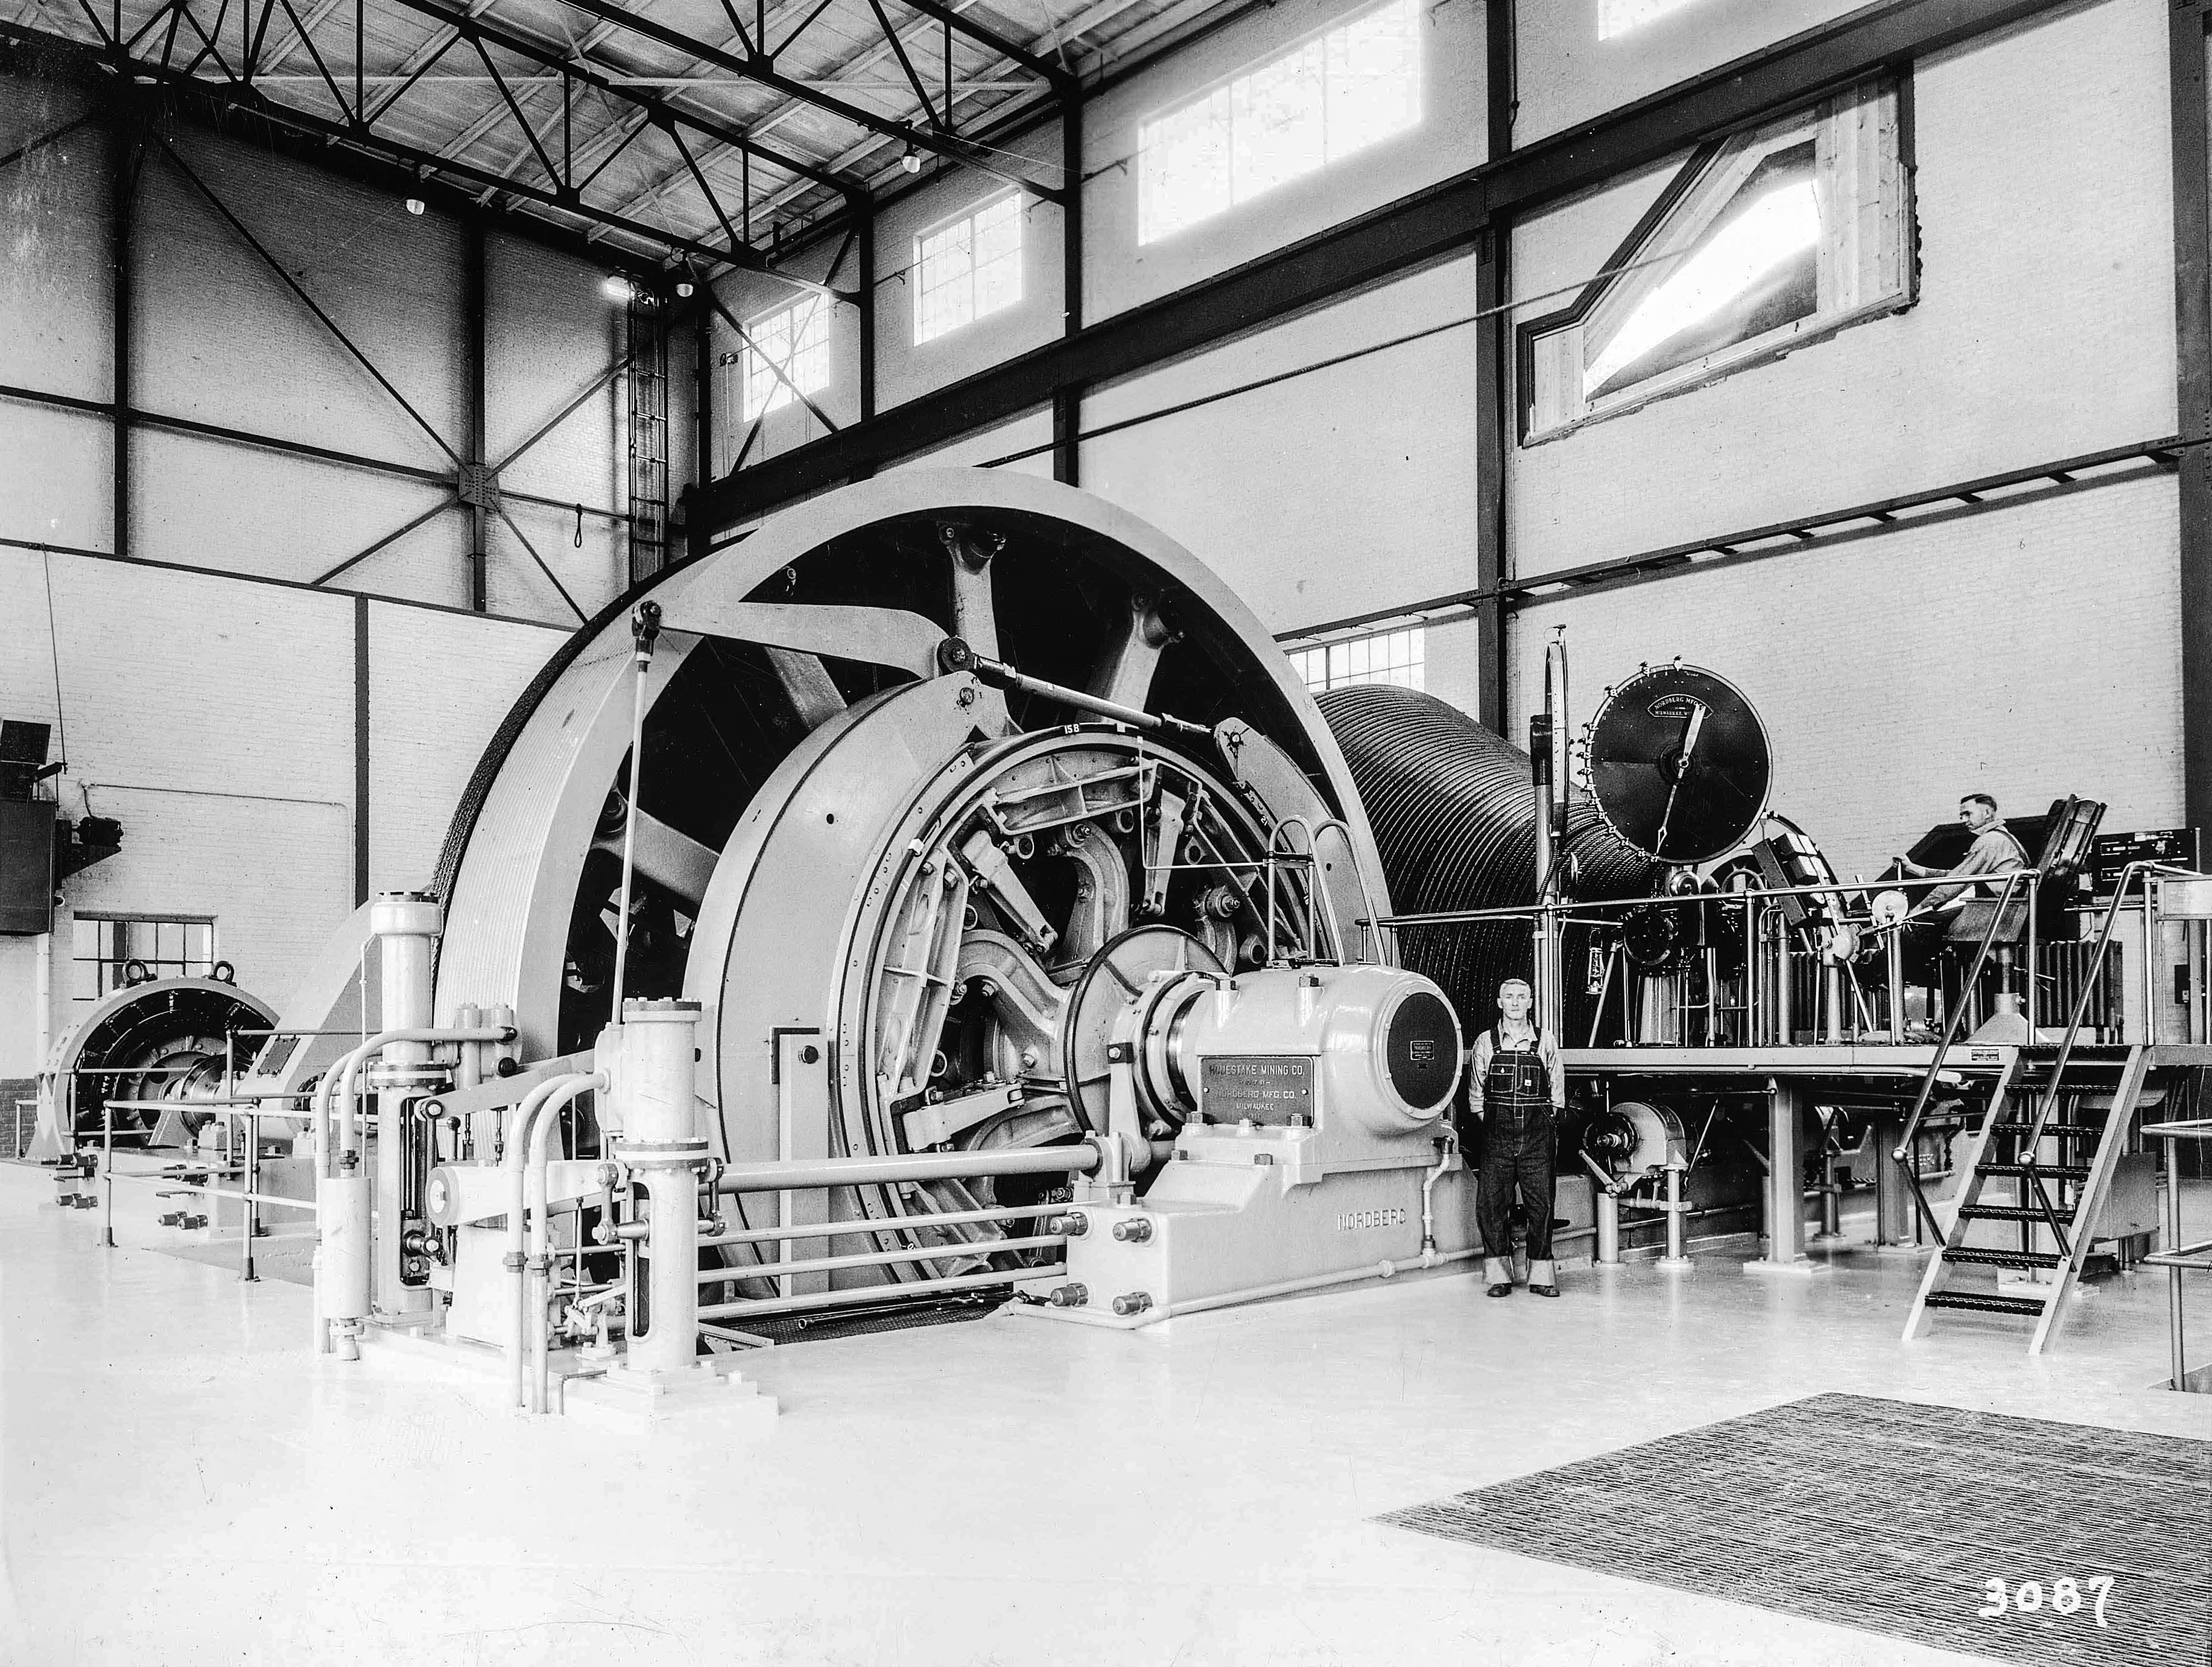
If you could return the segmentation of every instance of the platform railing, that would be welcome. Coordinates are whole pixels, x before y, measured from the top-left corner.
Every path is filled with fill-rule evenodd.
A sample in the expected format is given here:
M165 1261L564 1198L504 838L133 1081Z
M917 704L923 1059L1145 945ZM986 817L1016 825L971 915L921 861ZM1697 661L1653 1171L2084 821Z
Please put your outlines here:
M2205 1143L2205 1149L2212 1151L2212 1118L2188 1118L2143 1126L2143 1137L2160 1139L2165 1148L2166 1186L2163 1245L2143 1258L2141 1265L2162 1268L2167 1275L2170 1366L2168 1389L2181 1392L2212 1392L2212 1365L2191 1372L2185 1364L2185 1273L2212 1273L2212 1239L2185 1243L2184 1237L2179 1143L2184 1140Z
M2034 868L2023 868L1964 880L1947 875L1910 879L1843 882L1827 880L1800 885L1740 887L1722 891L1651 896L1579 903L1554 903L1381 916L1358 924L1396 930L1491 925L1532 925L1540 920L1555 938L1569 925L1608 926L1630 910L1654 906L1703 904L1714 907L1742 907L1746 914L1746 1045L1761 1045L1758 1031L1762 1015L1778 1027L1778 1045L1791 1046L1787 956L1780 989L1762 992L1762 952L1768 939L1764 928L1778 920L1781 900L1807 900L1832 913L1838 900L1863 899L1881 891L1928 892L1944 888L2004 884L2007 901L2022 880L2038 878ZM1854 916L1837 918L1833 924L1854 928L1863 934L1895 936L1905 924L1930 918L1924 911L1887 924ZM2028 1013L2032 1020L2034 1011L2034 945L2031 936ZM1972 989L1988 963L1979 956L1966 988ZM1611 993L1613 969L1609 958L1601 1005ZM1856 974L1845 965L1847 977L1856 990ZM1863 1033L1869 1025L1855 1022L1852 1031ZM1852 1012L1861 1013L1863 990ZM1892 1013L1893 1040L1898 1015Z

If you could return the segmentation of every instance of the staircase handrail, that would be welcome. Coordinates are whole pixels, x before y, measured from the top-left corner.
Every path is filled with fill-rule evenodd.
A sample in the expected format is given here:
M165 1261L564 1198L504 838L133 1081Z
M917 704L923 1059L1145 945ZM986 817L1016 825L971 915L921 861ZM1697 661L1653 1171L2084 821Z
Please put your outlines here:
M1954 1044L1971 1004L1963 999L1955 1004L1916 1096L1912 1109L1892 1155L1894 1161L1906 1163L1951 1046ZM1987 963L2016 888L2022 880L2041 879L2034 868L2024 867L2008 872L2003 877L2003 887L1978 950L1972 967L1961 986L1962 994L1973 990Z

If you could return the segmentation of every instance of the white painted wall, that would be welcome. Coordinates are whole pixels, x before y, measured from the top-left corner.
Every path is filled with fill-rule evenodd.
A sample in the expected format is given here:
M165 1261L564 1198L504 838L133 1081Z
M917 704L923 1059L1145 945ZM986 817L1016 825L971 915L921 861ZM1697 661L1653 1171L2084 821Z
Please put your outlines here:
M370 610L368 732L356 733L355 597L300 584L449 495L447 486L150 428L132 435L131 565L112 562L111 425L104 417L0 395L0 715L65 724L69 771L55 784L64 816L94 811L124 823L124 851L64 884L69 906L94 912L215 916L218 950L252 990L277 999L353 903L356 751L368 757L369 884L381 888L426 878L459 791L497 721L566 630L567 610L503 526L492 544L491 605L556 625L438 611L465 600L466 520L450 510L348 574L340 583L393 597ZM142 176L137 212L133 403L141 410L444 472L447 455L158 152ZM169 137L187 161L456 451L467 441L460 230L439 213L410 216L398 199L217 137L183 129ZM0 173L0 385L100 403L113 398L107 140L96 126L75 133ZM493 234L489 249L489 441L495 458L566 406L619 351L623 308L600 291L603 270ZM508 484L572 506L623 508L628 429L619 384L588 400L517 465ZM52 1024L67 1024L67 915L52 940L0 940L0 1078L34 1069L43 1027L34 999L40 960L54 966ZM584 608L597 609L627 581L624 541L605 517L589 517L579 551L573 510L513 504L514 518ZM67 121L77 108L65 83L0 79L0 153ZM691 352L681 338L670 353L674 484L690 479Z
M1566 625L1578 728L1607 687L1647 663L1682 656L1737 683L1765 719L1777 757L1772 805L1810 830L1844 875L1869 875L1931 825L1954 818L1961 793L1987 790L2012 814L2036 813L2069 792L2108 802L2108 830L2176 826L2182 817L2176 484L2160 477L1708 573L1696 573L1534 607L1517 616L1511 635L1513 733L1522 737L1531 700L1540 701L1543 648L1555 625Z
M1457 260L1091 395L1083 407L1086 430L1352 353L1360 356L1085 443L1081 467L1085 485L1157 523L1228 580L1273 630L1285 630L1474 585L1474 330L1462 325L1376 352L1364 349L1468 318L1474 312L1473 263Z
M1918 305L1712 384L1510 454L1510 535L1516 572L1526 575L1613 557L2172 434L2175 425L2169 127L2164 96L2166 21L2159 0L2106 0L1923 64L1914 79L1922 269ZM1660 169L1528 222L1514 237L1514 293L1534 296L1601 270L1672 171Z
M374 604L369 619L370 819L369 875L371 891L420 888L430 879L454 808L491 734L562 638L550 630L525 629L479 617Z
M1521 0L1516 8L1517 108L1513 142L1522 147L1858 9L1863 0L1656 0L1650 21L1607 37L1601 35L1601 19L1616 8L1607 0Z

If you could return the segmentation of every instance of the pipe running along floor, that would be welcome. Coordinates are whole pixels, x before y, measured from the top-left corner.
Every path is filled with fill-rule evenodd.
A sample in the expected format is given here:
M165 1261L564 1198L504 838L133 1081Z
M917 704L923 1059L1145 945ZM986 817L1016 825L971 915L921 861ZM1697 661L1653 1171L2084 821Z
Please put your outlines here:
M378 1348L353 1366L308 1354L309 1293L165 1253L151 1202L118 1210L117 1250L98 1248L98 1213L57 1210L43 1172L0 1164L0 1661L37 1667L409 1663L411 1667L761 1663L888 1667L1389 1664L1390 1667L1916 1667L1978 1660L1906 1638L1652 1583L1645 1576L1407 1531L1378 1518L1745 1418L1837 1393L2197 1441L2212 1439L2212 1398L2151 1391L2166 1370L2164 1275L2144 1272L2094 1286L2054 1355L2032 1361L2011 1322L1949 1315L1923 1342L1897 1342L1919 1264L1860 1245L1811 1277L1751 1276L1715 1255L1689 1275L1567 1267L1559 1301L1488 1300L1471 1276L1445 1277L1182 1317L1152 1335L1109 1334L1012 1316L768 1350L746 1363L784 1415L760 1437L625 1432L504 1411L501 1383ZM1864 1474L1880 1457L1875 1437L1837 1426L1828 1444L1838 1474ZM1987 1576L2051 1583L2065 1568L1990 1567ZM2191 1232L2212 1224L2212 1189L2190 1198ZM2200 1348L2212 1354L2212 1292L2198 1293ZM1981 1602L1930 1585L1927 1603ZM2129 1508L2127 1488L2083 1513ZM1750 1502L1746 1527L1779 1518Z

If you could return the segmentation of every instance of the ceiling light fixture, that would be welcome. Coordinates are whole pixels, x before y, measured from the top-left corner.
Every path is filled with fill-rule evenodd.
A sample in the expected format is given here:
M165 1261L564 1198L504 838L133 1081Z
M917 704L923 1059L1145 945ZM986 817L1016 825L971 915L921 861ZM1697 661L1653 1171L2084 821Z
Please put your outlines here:
M909 175L918 174L922 166L922 158L910 141L900 159L900 167Z
M678 298L689 298L694 292L694 285L687 281L679 281L675 286L675 293Z
M411 216L421 216L425 211L426 204L422 198L410 197L405 199L404 205L407 212Z
M610 274L603 280L601 287L603 295L610 301L625 304L633 299L635 293L634 288L629 280L621 274Z

